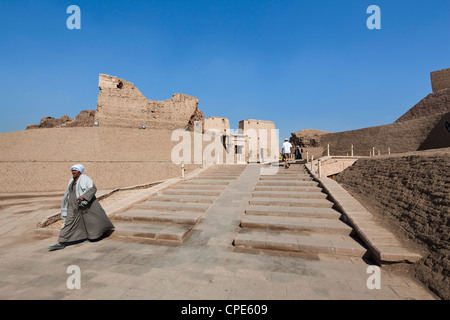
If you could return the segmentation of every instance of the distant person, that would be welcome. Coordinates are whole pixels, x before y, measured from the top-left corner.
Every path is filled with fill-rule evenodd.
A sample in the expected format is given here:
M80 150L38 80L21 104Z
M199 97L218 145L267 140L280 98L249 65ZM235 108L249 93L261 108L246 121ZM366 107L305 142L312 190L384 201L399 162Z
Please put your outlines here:
M84 240L97 240L104 236L106 236L113 232L114 226L109 219L95 196L97 189L91 178L83 174L84 168L80 163L71 167L72 177L69 182L62 201L61 212L61 218L65 220L64 227L61 229L57 244L49 247L49 251L64 249L66 245L83 241Z
M302 148L301 150L300 146L297 146L295 150L295 159L302 159Z
M282 149L283 157L285 161L285 168L289 168L290 166L290 160L292 148L292 145L286 137L284 144L283 142Z

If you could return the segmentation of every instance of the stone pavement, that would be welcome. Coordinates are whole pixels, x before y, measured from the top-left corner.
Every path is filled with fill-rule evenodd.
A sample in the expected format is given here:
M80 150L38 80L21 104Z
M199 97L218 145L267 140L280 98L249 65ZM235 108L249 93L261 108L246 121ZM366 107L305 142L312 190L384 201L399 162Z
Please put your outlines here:
M236 248L232 243L241 229L240 224L245 216L245 210L260 178L261 165L248 165L239 177L229 182L224 190L210 205L181 244L149 243L145 241L122 239L114 236L97 242L86 242L66 247L63 251L48 252L47 247L55 243L57 237L36 237L34 231L37 222L53 213L59 206L61 193L30 195L0 195L0 299L109 299L246 300L387 299L435 299L437 298L408 274L394 267L382 267L380 273L381 289L369 289L367 283L374 274L370 271L371 262L360 257L320 254L293 253L278 251L271 252ZM81 289L68 289L67 282L71 274L66 272L71 265L79 266Z

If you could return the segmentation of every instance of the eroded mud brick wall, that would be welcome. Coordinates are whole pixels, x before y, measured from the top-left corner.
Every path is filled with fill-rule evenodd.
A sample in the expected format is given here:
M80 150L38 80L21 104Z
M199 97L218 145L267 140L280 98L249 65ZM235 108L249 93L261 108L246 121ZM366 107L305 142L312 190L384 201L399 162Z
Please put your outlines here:
M342 132L325 134L321 136L321 145L325 148L329 143L331 155L343 155L350 154L351 144L354 148L354 155L361 156L369 156L371 150L374 146L377 155L379 149L381 155L386 155L389 147L391 153L398 153L414 151L418 150L433 129L438 124L443 115L436 115L434 116L406 121L380 126ZM445 147L442 143L446 141L441 139L437 147ZM440 129L444 130L444 126Z
M133 83L124 80L110 75L100 74L99 79L99 87L100 91L98 97L95 119L101 127L139 128L144 124L147 128L172 130L179 129L187 129L190 118L194 116L198 116L198 98L193 97L185 94L175 93L172 98L164 101L160 101L148 100Z
M73 128L57 128L34 130L26 130L0 134L0 168L2 175L0 182L0 192L9 192L58 191L65 190L67 183L71 176L70 168L73 164L80 163L85 166L85 173L94 179L98 189L105 190L140 185L181 176L181 166L172 162L171 157L172 150L180 141L171 141L172 130L114 128L108 127L75 127ZM186 174L199 167L199 164L185 164Z
M443 89L450 88L450 68L445 69L432 72L431 73L431 80L433 92L435 92Z

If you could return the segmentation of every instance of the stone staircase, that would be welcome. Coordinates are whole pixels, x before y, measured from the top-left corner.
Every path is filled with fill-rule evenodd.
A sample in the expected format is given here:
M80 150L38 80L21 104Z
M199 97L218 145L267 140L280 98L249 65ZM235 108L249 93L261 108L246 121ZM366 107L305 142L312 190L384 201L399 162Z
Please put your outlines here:
M193 178L184 180L163 190L157 194L121 213L114 215L113 220L116 230L111 237L137 241L166 244L179 244L183 242L198 223L211 205L227 186L232 181L236 180L244 170L246 166L215 165Z
M367 255L367 250L355 236L352 228L341 219L342 214L333 208L333 203L327 199L327 196L306 170L302 163L292 164L289 169L280 168L275 175L262 175L254 190L240 225L241 229L235 238L234 245L239 249L276 250L314 254L328 254L361 257Z

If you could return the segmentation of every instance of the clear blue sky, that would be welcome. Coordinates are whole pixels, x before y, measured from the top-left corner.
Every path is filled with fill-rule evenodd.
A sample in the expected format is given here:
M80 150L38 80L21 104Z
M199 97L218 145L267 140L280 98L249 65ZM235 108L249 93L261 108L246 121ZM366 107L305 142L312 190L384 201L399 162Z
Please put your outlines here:
M2 1L0 15L0 132L24 130L27 124L36 124L45 116L60 117L65 114L74 117L82 110L96 108L98 92L98 74L104 73L116 76L134 83L149 100L167 100L175 93L185 93L199 98L199 107L206 116L228 117L232 128L237 128L239 120L248 118L274 121L280 130L280 138L289 137L291 133L305 128L337 132L391 123L431 92L430 72L450 67L450 1L446 0L372 0L314 1L218 0L96 1L17 0ZM67 7L73 4L81 8L81 30L70 30L66 27ZM373 4L381 7L381 30L369 30L366 25L368 6Z

